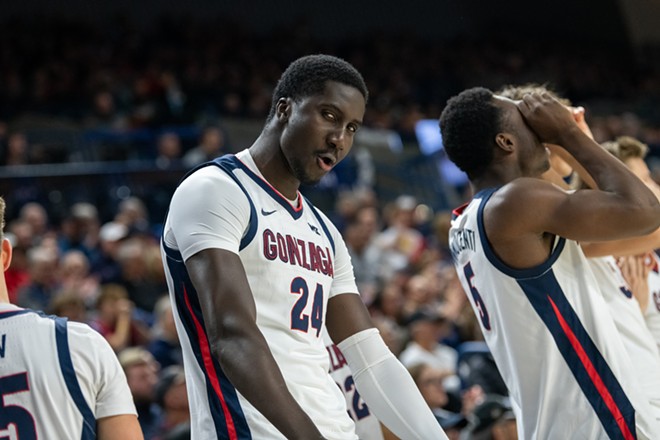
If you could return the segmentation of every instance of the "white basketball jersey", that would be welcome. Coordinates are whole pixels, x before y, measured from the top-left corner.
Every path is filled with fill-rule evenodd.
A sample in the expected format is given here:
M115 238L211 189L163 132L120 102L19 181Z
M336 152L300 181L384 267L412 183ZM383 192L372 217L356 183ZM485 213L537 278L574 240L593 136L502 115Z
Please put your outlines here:
M588 263L577 243L559 237L548 260L536 267L520 270L510 268L501 261L490 246L484 231L483 208L495 189L480 191L469 204L454 211L450 236L450 247L461 282L478 318L485 338L510 393L521 439L606 439L660 438L660 432L614 323Z
M184 261L202 249L219 248L237 253L242 261L256 306L257 324L264 336L293 396L327 439L356 439L354 424L347 414L344 398L329 374L329 361L322 335L328 298L341 293L357 293L349 255L340 234L328 219L299 194L296 208L261 177L247 151L235 155L228 155L202 166L184 179L174 194L165 227L163 241L163 257L178 330L182 341L192 419L192 437L196 439L284 439L283 435L232 386L211 352L198 296L189 278Z
M660 347L660 258L657 253L653 252L652 255L654 262L648 277L649 295L648 303L644 315L648 327L658 347Z
M588 260L590 265L613 318L615 325L621 336L624 345L632 361L633 366L644 391L660 419L660 355L656 344L647 326L638 302L632 293L613 257L589 258Z
M350 369L341 351L333 342L326 331L323 331L323 338L330 361L330 375L344 395L348 413L355 423L357 436L361 440L383 440L382 428L379 421L371 412L367 405L362 399L357 389Z
M102 336L85 324L68 322L65 318L49 317L35 311L19 308L9 304L0 304L0 438L13 440L48 439L96 439L96 419L123 414L136 414L132 397L123 372L113 351Z

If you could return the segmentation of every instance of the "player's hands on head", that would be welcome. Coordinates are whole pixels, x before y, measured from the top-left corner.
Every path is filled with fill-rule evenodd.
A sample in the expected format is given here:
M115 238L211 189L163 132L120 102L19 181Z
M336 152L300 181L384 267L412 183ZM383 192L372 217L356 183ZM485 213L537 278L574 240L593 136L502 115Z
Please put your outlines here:
M570 107L573 117L579 128L588 136L593 140L594 138L593 134L590 129L586 121L585 116L586 111L581 105L577 107Z
M571 111L566 107L547 93L531 93L525 95L522 100L517 103L517 106L530 128L534 131L542 142L564 146L563 144L566 134L579 128Z

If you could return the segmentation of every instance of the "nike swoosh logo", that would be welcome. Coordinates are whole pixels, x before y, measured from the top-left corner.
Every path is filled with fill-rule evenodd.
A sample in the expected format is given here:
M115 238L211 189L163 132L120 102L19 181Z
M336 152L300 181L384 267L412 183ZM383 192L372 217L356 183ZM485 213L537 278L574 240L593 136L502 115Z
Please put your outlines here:
M263 216L268 216L276 212L276 210L269 211L265 211L262 207L261 212Z

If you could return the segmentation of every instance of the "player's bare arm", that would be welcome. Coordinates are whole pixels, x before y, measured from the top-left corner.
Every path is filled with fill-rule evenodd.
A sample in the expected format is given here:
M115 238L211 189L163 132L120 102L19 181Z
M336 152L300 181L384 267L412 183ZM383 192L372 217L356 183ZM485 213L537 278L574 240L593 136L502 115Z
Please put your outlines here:
M238 255L228 251L219 249L209 249L198 252L185 262L193 283L199 295L210 343L214 356L233 385L246 398L289 439L322 439L320 432L288 391L284 379L263 335L256 325L256 309L244 269Z
M328 302L326 318L326 327L333 341L337 344L344 340L348 337L361 331L374 327L369 314L360 296L355 294L341 294L330 298Z
M568 110L547 94L541 95L528 95L519 103L518 107L526 121L543 142L560 145L570 153L585 169L593 178L599 189L607 193L605 197L606 206L601 212L608 215L611 208L616 210L610 214L617 219L608 218L616 222L620 220L619 216L626 216L628 226L624 228L631 235L650 233L660 226L660 205L655 195L622 163L605 151L582 131L575 122ZM574 194L580 198L586 194L579 191ZM627 213L623 212L621 208L626 209Z
M569 193L549 183L533 177L520 177L510 182L497 192L489 202L484 213L486 232L499 257L514 268L532 267L544 261L549 255L553 238L557 235L578 241L597 241L625 238L650 232L660 226L660 207L654 195L622 164L599 146L581 131L567 109L549 96L528 95L517 106L527 123L542 142L561 145L582 164L589 174L593 176L602 191L584 190Z
M118 439L120 438L124 440L142 440L144 437L136 416L126 414L102 418L97 421L97 436L98 440L107 440Z

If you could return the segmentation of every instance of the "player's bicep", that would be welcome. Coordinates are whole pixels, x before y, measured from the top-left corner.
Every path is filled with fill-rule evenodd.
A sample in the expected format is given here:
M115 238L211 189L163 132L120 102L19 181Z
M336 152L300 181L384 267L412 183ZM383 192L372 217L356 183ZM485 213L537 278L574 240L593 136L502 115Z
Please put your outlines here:
M210 336L220 338L225 331L233 331L234 327L247 320L254 322L256 318L256 308L242 261L236 253L223 249L211 248L200 251L189 258L185 263L189 274L198 296Z
M616 194L602 191L586 190L568 192L556 186L538 179L517 179L519 180L505 187L497 199L501 202L494 207L497 212L495 217L501 229L516 234L525 232L539 234L548 233L579 241L601 241L622 238L634 235L639 229L635 223L634 214L629 204Z

